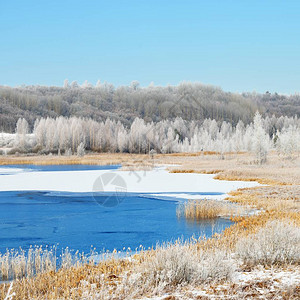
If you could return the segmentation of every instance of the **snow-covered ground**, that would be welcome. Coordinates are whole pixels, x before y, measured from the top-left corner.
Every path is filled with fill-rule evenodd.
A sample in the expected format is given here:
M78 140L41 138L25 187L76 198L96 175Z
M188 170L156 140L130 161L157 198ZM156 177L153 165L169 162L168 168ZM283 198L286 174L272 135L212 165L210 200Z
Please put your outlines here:
M161 296L140 298L139 300L154 300L177 299L189 300L200 299L289 299L289 297L282 297L285 293L287 296L292 289L300 285L300 267L286 268L270 268L266 269L261 266L259 266L252 270L247 272L236 272L235 277L232 281L219 284L210 284L204 285L200 288L188 288L183 292L177 292Z
M75 192L94 192L93 188L95 181L99 178L104 178L104 174L111 173L113 178L118 180L111 180L103 189L104 192L114 192L119 188L125 189L129 192L148 193L159 193L163 192L170 193L177 193L171 197L186 198L185 192L197 193L209 193L213 192L220 193L226 193L239 188L252 187L259 184L254 182L230 181L221 181L213 179L214 175L206 174L184 173L170 173L163 168L158 168L151 171L132 171L110 170L68 171L38 172L11 168L8 175L1 175L0 182L0 191L22 191L27 190L50 191ZM6 173L8 168L0 168L0 174ZM209 196L215 199L220 197L218 196ZM191 194L187 196L190 199Z

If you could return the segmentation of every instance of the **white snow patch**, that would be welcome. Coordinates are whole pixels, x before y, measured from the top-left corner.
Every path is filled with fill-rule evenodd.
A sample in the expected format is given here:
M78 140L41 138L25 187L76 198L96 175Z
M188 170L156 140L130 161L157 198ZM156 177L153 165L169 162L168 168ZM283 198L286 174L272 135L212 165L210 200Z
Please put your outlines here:
M105 173L113 173L120 176L125 181L128 192L148 193L171 192L177 192L182 195L183 192L203 192L201 193L217 192L224 193L241 188L252 187L260 184L253 182L231 181L221 181L212 179L214 175L208 174L184 173L170 173L164 169L160 168L149 171L134 171L108 170L69 171L37 172L36 171L24 172L15 171L14 175L1 175L0 186L0 191L21 191L28 190L51 191L78 192L92 192L94 183L97 178ZM104 192L114 192L119 188L113 185L109 184L104 187ZM12 168L10 172L14 172Z
M250 272L237 272L234 281L238 283L243 282L253 282L258 281L269 280L273 281L273 286L290 286L300 284L300 268L289 269L283 270L285 269L278 269L274 268L266 269L262 267L258 267Z
M215 195L211 195L193 194L181 193L171 194L165 193L163 194L148 194L151 196L160 198L158 197L162 196L169 197L186 200L224 200L227 196L228 198L228 194Z
M265 295L273 291L282 291L287 290L291 287L294 287L300 284L300 268L295 266L289 269L277 268L266 269L260 266L249 272L237 272L233 282L241 288L239 294L228 294L232 282L228 282L217 284L204 284L199 288L190 287L190 289L187 288L184 292L179 292L168 294L161 296L139 298L139 300L162 300L166 298L166 296L174 296L178 299L194 299L198 297L204 297L210 299L221 299L223 294L224 299L234 299L244 299L244 296L247 295L247 289L244 295L242 289L242 288L250 284L255 291L259 292L255 299L265 299ZM264 281L269 283L263 287L256 286L255 284ZM220 292L216 294L212 293L211 285L216 291ZM221 294L223 290L225 293Z

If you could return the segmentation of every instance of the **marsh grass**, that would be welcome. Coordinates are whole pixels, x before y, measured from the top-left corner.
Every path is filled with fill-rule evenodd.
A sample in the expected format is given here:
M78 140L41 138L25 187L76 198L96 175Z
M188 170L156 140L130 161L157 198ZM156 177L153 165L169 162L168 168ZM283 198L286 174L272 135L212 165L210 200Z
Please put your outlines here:
M187 241L178 240L174 243L166 243L156 246L155 250L142 252L139 256L140 262L133 264L129 272L124 275L114 290L110 290L112 299L132 299L146 295L152 296L155 295L160 295L177 287L183 287L193 284L199 284L205 282L217 282L223 280L227 280L231 278L235 272L236 266L234 262L226 252L217 249L205 252L195 247L195 240ZM97 298L94 294L92 299ZM105 293L104 289L101 293Z
M220 217L231 217L239 215L244 213L245 209L231 203L223 201L211 200L204 199L202 200L190 200L184 203L179 205L176 212L179 218L184 217L187 219L191 220L214 219Z
M120 281L119 276L132 267L133 263L127 259L119 259L112 256L109 259L103 260L96 264L92 263L77 263L77 264L67 268L60 267L55 271L50 271L36 274L35 276L31 277L16 278L13 282L13 287L11 293L15 293L14 300L37 299L82 299L85 292L85 290L88 295L91 290L97 289L101 293L97 299L112 299L110 290L115 289L117 283ZM0 284L0 299L4 299L8 295L8 291L11 286L11 282ZM121 294L118 299L123 299ZM89 297L85 299L96 299Z
M133 154L133 155L122 153L102 153L100 154L96 153L91 154L87 154L81 157L74 155L69 156L47 155L34 155L30 156L26 155L22 155L0 156L0 165L25 164L42 165L71 165L69 164L78 165L82 164L89 165L106 165L121 164L126 162L145 161L150 157L147 155L143 155Z
M0 252L0 281L8 281L25 277L31 277L48 272L55 272L58 268L67 269L74 267L78 267L86 264L93 263L93 258L95 255L93 248L88 255L84 253L76 252L72 251L67 248L61 250L61 254L57 256L57 250L56 246L50 247L34 246L36 247L30 247L28 251L25 251L21 249L11 249L2 254Z
M223 171L224 170L216 169L208 170L198 171L191 169L172 169L171 168L170 173L191 173L208 174L217 174Z

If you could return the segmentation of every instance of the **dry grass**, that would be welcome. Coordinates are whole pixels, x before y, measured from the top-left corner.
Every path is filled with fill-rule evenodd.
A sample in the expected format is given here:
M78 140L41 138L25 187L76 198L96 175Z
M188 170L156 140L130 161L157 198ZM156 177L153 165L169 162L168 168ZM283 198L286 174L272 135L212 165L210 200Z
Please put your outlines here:
M184 217L187 219L191 220L212 219L220 217L233 217L244 213L245 209L231 203L223 201L212 200L208 200L204 199L205 200L190 200L178 206L177 211L177 217Z
M204 252L193 246L193 242L184 242L178 241L174 244L168 244L156 247L156 250L150 253L146 252L143 253L143 261L139 264L134 265L133 270L128 275L124 277L122 282L116 290L115 295L124 295L124 299L131 299L135 297L159 295L177 288L189 285L196 285L205 282L217 282L230 279L233 275L236 268L236 264L225 251L213 250Z
M129 162L126 162L122 164L122 166L121 170L124 171L141 171L139 170L146 171L150 171L152 170L154 166L153 161L147 161L140 159Z
M0 254L0 281L6 281L14 279L20 279L24 277L32 277L42 273L53 272L60 268L67 269L80 266L87 264L94 264L92 259L96 254L92 248L90 254L88 254L71 251L68 248L62 249L59 256L55 246L49 247L36 246L34 247L30 247L28 251L25 251L21 249L16 250L16 249L7 250L6 253Z
M291 185L290 183L278 181L278 180L271 179L246 176L241 175L240 172L236 172L232 171L229 173L220 173L213 178L218 180L235 181L242 181L257 182L263 185Z
M224 160L219 159L218 155L198 156L174 156L168 155L164 156L158 155L156 158L156 162L164 163L167 164L180 165L180 167L169 167L170 171L176 170L176 171L200 173L217 173L214 171L221 171L217 174L219 179L226 180L244 180L249 181L266 180L261 182L267 184L271 182L275 184L298 184L300 173L299 167L300 163L300 158L293 160L289 160L283 159L274 152L269 155L267 163L264 165L258 165L254 163L254 158L252 155L245 153L235 154L237 153L227 153Z
M203 151L201 152L190 153L186 152L178 153L173 153L167 155L169 156L174 157L178 156L176 157L190 157L209 155L216 155L219 153L215 151Z
M223 170L217 169L208 170L198 171L191 169L172 169L171 171L170 169L170 173L193 173L210 174L220 174L218 173L223 172Z
M16 295L13 299L17 300L34 299L81 299L86 286L83 282L88 282L90 286L94 286L99 289L106 285L106 290L109 290L109 286L115 286L120 275L126 270L128 270L131 263L127 260L118 260L112 259L106 261L100 262L97 266L93 265L87 265L68 268L69 269L63 268L55 272L53 271L41 274L39 274L35 277L16 279L13 286L13 291ZM1 284L0 294L0 298L4 299L8 291L10 283Z
M176 153L172 153L167 155L173 157L175 156L180 157L188 157L203 156L207 156L211 155L216 156L216 155L220 156L221 154L220 152L212 151L201 151L203 152L188 153L190 152ZM221 155L237 155L244 154L247 152L226 152Z
M114 153L103 153L99 154L91 154L80 157L74 155L70 156L65 156L49 155L39 156L35 155L29 156L0 156L0 165L26 164L41 165L67 165L72 164L79 165L77 164L96 165L107 165L129 163L133 163L137 164L149 158L149 156L143 155L134 154Z

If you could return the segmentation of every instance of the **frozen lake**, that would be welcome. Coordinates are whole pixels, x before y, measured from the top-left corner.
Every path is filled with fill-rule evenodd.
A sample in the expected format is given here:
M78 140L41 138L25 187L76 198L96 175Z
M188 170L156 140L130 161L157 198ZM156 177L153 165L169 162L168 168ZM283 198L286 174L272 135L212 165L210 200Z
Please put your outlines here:
M220 232L231 225L231 221L223 219L213 221L189 222L184 219L178 219L176 215L176 208L179 202L187 199L212 198L220 199L225 197L227 192L238 188L257 185L252 182L230 182L213 180L213 175L169 173L162 167L148 172L140 171L136 172L124 171L119 170L119 166L10 166L0 167L0 252L4 252L8 248L19 248L27 249L32 245L55 245L88 252L92 244L99 252L103 249L112 251L114 249L120 250L124 247L134 249L142 245L146 248L153 246L158 242L171 241L181 237L189 238L193 235L197 238L202 235L210 236L212 232Z

